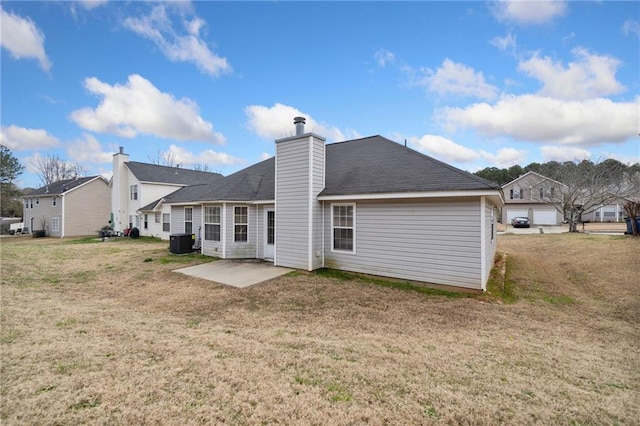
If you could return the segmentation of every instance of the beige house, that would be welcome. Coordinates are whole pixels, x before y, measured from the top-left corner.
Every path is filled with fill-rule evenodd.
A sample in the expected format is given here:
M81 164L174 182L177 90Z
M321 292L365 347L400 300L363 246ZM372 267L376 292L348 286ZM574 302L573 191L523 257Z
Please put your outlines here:
M111 202L111 192L106 180L100 176L92 176L65 180L44 186L23 197L24 202L23 213L24 226L31 232L44 230L47 236L63 238L73 236L94 235L103 227L109 225Z
M502 188L505 199L505 205L502 210L502 222L509 225L514 217L527 217L532 225L557 225L561 224L563 220L563 215L555 208L559 206L561 190L565 185L559 182L532 171L526 173L506 184Z

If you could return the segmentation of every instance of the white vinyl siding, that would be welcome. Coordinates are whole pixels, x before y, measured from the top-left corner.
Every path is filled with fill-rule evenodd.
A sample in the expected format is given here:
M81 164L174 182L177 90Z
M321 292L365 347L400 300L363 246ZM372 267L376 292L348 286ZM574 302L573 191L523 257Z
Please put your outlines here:
M238 258L256 258L257 254L256 243L257 245L257 237L255 228L257 211L257 207L252 205L246 206L247 210L247 241L242 241L236 242L234 238L235 234L235 207L240 207L237 205L226 204L226 214L223 214L223 221L226 217L226 223L223 227L223 238L225 238L225 252L224 257L229 259Z
M486 291L486 285L494 263L495 255L497 248L497 222L498 212L497 208L493 205L485 198L485 211L484 218L485 222L483 225L485 230L484 237L485 238L484 245L485 254L484 259L484 272L482 284L482 289Z
M481 264L481 229L480 198L457 201L447 200L392 202L356 202L357 220L357 250L356 254L332 251L331 226L325 226L325 265L330 268L384 276L478 289L482 289ZM326 204L325 218L330 218L331 206Z
M324 189L325 148L323 139L310 134L298 137L287 138L276 141L276 200L275 207L276 233L275 238L276 244L275 265L311 270L322 266L322 205L317 199L317 195Z

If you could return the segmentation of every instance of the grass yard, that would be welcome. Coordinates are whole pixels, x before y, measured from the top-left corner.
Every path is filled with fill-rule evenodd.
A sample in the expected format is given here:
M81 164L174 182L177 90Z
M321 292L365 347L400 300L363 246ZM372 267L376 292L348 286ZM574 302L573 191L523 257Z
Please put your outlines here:
M431 424L638 424L640 417L640 239L616 236L549 234L543 235L500 235L499 250L507 254L506 282L494 285L494 294L455 298L341 278L339 274L318 275L297 272L247 289L236 289L173 273L172 269L210 260L199 256L169 256L166 242L123 239L101 243L22 238L1 239L0 423L7 425L58 424Z

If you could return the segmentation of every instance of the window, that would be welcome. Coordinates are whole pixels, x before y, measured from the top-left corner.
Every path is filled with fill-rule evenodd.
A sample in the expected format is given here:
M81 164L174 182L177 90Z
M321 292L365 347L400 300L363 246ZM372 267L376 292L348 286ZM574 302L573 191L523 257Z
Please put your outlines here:
M550 190L550 197L553 198L554 198L554 194L555 190L554 192L555 188L553 187L551 187Z
M55 206L53 207L57 206L57 197L52 197L52 206Z
M130 199L133 200L137 200L138 198L138 185L131 185L130 188Z
M205 240L212 241L220 241L220 207L206 206L204 210L205 234Z
M248 232L248 207L234 207L234 242L247 242Z
M161 216L160 213L155 213L155 223L158 224L160 223Z
M36 198L36 205L39 205L39 198Z
M52 218L52 232L59 232L60 230L60 219L58 218Z
M355 204L344 205L346 204L332 205L332 226L333 230L332 234L333 242L333 250L347 251L351 252L355 252L354 235L355 224L354 217Z
M32 198L28 199L30 200L30 208L33 208L33 199Z
M163 232L170 232L170 214L166 213L164 213L162 214L163 226Z
M523 189L521 189L517 187L516 187L510 190L510 199L523 199Z
M144 214L144 229L148 229L148 215L146 214Z
M193 226L193 208L191 207L185 207L185 215L184 232L187 234L192 234Z
M539 188L539 198L542 199L544 198L544 188L540 187L542 188Z

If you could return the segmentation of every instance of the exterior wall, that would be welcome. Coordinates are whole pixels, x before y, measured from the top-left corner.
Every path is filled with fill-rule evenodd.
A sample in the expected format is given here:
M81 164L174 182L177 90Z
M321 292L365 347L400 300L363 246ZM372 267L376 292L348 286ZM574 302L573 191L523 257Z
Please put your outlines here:
M477 198L464 200L437 199L425 201L365 202L360 201L356 203L354 239L355 253L332 251L331 202L324 202L325 230L325 253L324 266L331 268L369 274L477 289L483 289L482 264L482 233L481 214L481 200Z
M25 226L29 228L29 232L33 233L34 231L45 230L48 236L61 237L63 230L63 206L62 196L56 194L57 200L57 205L53 207L52 202L53 196L40 196L26 197L28 205L25 205L23 215ZM55 233L52 229L52 218L58 218L60 222L60 230Z
M104 179L98 178L64 194L62 198L64 202L63 206L64 214L63 227L64 237L87 235L96 235L98 230L109 224L111 203L111 191Z
M482 289L486 291L486 285L492 269L497 248L497 220L499 212L498 208L492 204L485 198L482 202L484 205L484 216L483 221L484 225L483 243L484 247L482 284Z
M236 259L257 258L257 252L256 228L257 224L257 207L254 205L250 205L239 203L225 203L223 219L225 222L223 229L221 229L221 237L226 239L225 245L224 258L229 259ZM234 242L234 206L248 206L248 219L247 242Z
M582 220L585 222L623 222L625 217L624 208L624 204L611 204L609 205L603 206L596 210L588 214L582 216Z
M276 224L276 250L274 264L278 266L284 266L307 270L312 270L321 266L321 257L315 254L322 251L321 240L321 205L317 200L317 196L324 187L324 139L312 134L306 134L294 137L276 140L276 210L275 214Z

